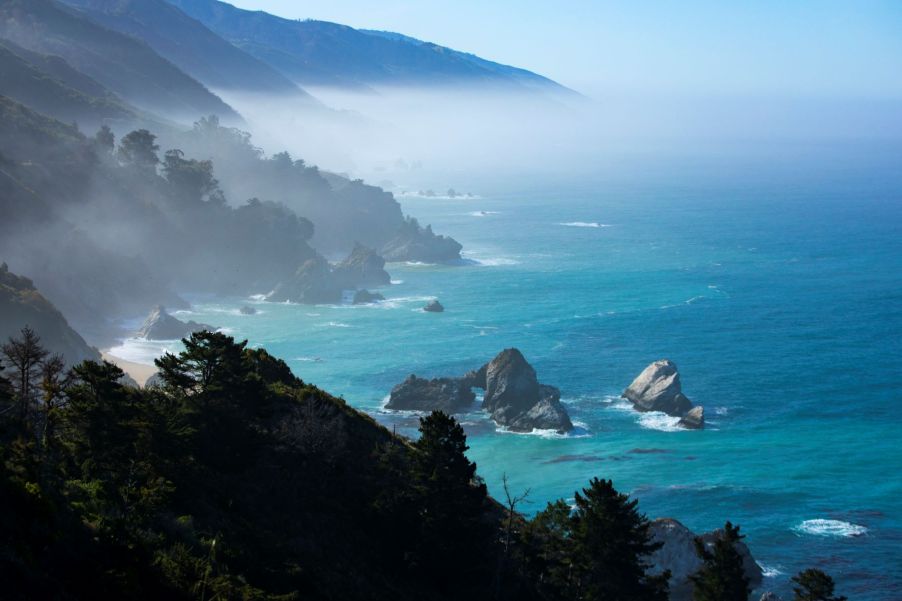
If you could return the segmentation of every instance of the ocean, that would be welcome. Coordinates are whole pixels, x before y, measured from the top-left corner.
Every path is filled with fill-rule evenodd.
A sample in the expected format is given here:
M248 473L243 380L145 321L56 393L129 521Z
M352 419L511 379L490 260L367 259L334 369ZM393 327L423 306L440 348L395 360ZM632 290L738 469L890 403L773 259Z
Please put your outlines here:
M286 360L297 375L341 397L401 433L416 436L417 416L382 409L390 389L408 375L453 376L481 366L505 347L521 348L543 382L557 386L577 429L571 435L502 432L479 411L460 416L468 435L471 456L492 493L499 496L504 474L514 492L530 490L524 512L535 513L552 499L569 498L592 477L611 478L618 489L635 496L648 517L674 517L697 532L718 528L728 519L739 526L766 575L764 587L790 597L789 577L805 567L819 567L834 576L840 592L857 601L887 601L902 598L902 343L902 173L886 161L872 168L865 158L846 169L838 158L828 168L755 162L745 168L704 165L621 177L567 178L554 183L494 182L473 198L399 197L405 210L464 244L466 260L458 266L389 264L393 284L381 290L388 300L373 306L305 306L248 299L194 299L193 309L175 315L213 324ZM686 396L706 408L706 430L681 431L669 416L635 413L618 395L649 363L665 357L677 362ZM112 354L144 363L176 342L160 344L130 340ZM437 297L447 309L443 314L424 313L420 307ZM260 311L248 317L237 310L250 303Z

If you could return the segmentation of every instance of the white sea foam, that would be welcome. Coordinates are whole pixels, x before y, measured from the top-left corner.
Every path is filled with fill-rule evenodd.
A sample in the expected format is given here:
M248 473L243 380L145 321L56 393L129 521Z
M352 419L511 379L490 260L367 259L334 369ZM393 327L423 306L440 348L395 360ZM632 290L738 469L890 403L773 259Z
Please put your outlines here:
M323 361L323 359L319 357L311 356L303 356L295 358L296 361L305 362L314 362L318 363Z
M404 283L404 280L397 279L393 279L389 281L391 285L399 285Z
M500 213L497 211L474 211L467 214L476 217L484 217L493 215L497 215Z
M645 412L639 414L638 421L641 427L648 429L669 432L683 431L683 428L678 425L680 418L671 416L661 412Z
M330 327L345 328L349 328L354 327L348 324L342 322L330 321L322 324L317 324L317 327Z
M559 225L569 227L594 228L602 228L613 227L609 224L605 224L597 222L588 222L577 221L573 222L567 222L559 223Z
M254 294L249 297L250 299L251 300L260 302L265 301L267 295L265 294Z
M478 265L485 266L507 266L518 265L519 261L509 258L500 257L496 258L474 259Z
M499 433L527 436L533 436L545 439L563 439L584 438L592 436L586 429L579 427L575 427L572 431L565 433L560 433L553 429L534 429L529 432L518 432L512 431L504 426L498 426L495 431Z
M761 568L763 577L766 578L775 578L786 573L779 569L779 566L769 566L759 561L756 561L757 565Z
M868 527L834 519L811 519L802 522L792 529L799 533L828 537L856 537L864 535L868 532Z

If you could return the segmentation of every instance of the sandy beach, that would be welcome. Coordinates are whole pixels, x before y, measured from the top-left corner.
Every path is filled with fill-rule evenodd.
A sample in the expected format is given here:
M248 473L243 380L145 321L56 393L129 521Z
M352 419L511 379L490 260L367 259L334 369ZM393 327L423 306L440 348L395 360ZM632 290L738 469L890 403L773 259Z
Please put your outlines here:
M143 386L146 382L157 370L155 366L136 363L119 358L110 354L106 351L102 351L102 355L103 359L115 364L135 380L139 385Z

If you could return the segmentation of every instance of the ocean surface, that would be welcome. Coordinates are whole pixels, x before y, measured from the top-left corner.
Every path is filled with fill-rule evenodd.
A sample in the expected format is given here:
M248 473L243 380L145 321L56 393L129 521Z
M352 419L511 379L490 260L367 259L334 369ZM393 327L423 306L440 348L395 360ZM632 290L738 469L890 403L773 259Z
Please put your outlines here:
M389 390L408 375L451 376L479 367L507 346L521 348L543 382L558 386L577 429L572 435L507 433L476 411L462 416L477 469L497 496L505 473L514 491L530 490L525 512L533 513L555 498L569 498L592 477L612 478L617 488L636 496L648 517L673 517L699 532L722 526L726 519L739 524L766 575L764 588L789 595L789 577L804 567L820 567L836 578L839 592L857 601L902 600L902 174L881 167L877 178L864 161L856 170L756 170L658 174L593 181L575 179L554 185L496 184L464 199L400 197L405 210L465 244L466 262L456 266L389 264L393 284L381 290L388 300L373 306L304 306L247 299L194 299L194 309L177 315L213 324L286 360L297 375L328 390L404 434L416 435L417 416L383 410ZM638 414L617 397L648 363L663 357L677 362L686 396L705 407L709 426L703 431L682 431L666 415ZM130 340L112 353L144 363L177 342L161 344ZM420 307L436 297L447 307L444 314L423 313ZM252 303L260 313L244 317L237 308Z

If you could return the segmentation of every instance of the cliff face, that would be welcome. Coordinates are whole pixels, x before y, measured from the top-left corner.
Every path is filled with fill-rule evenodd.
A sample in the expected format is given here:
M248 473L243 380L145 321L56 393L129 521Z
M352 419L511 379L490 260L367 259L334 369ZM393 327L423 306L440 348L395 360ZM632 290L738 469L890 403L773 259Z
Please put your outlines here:
M62 354L67 364L74 364L87 359L100 360L100 354L96 349L88 345L80 335L70 327L64 316L45 298L37 290L31 280L10 272L5 262L0 267L0 341L4 342L9 338L17 335L23 326L29 326L40 336L42 343L50 352Z

